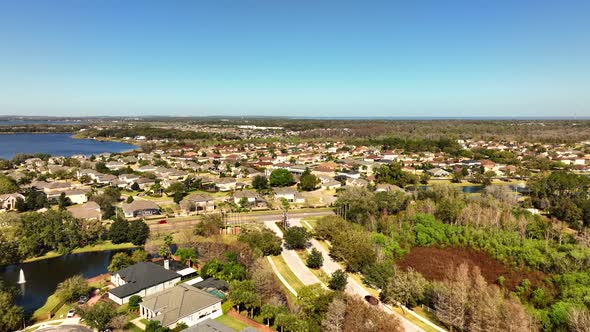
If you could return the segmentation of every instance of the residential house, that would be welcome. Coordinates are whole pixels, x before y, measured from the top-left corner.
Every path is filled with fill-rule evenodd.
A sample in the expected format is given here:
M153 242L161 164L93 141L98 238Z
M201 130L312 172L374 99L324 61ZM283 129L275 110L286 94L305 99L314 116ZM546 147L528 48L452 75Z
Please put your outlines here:
M90 201L82 205L71 206L66 209L71 213L74 218L86 220L102 220L102 215L100 207L95 201Z
M237 185L237 182L235 178L227 177L223 178L222 178L215 180L215 187L220 191L225 192L233 190L235 190Z
M181 284L146 297L140 304L140 315L145 319L159 321L163 327L167 327L173 329L180 321L190 327L207 319L214 319L222 315L221 304L221 299L207 292L186 284Z
M215 210L215 199L208 194L192 193L184 198L179 204L182 212L185 214L188 214L192 212L202 213L203 212L211 212Z
M109 290L108 297L116 303L121 305L128 302L130 297L137 294L143 298L157 293L166 289L174 287L181 279L181 275L151 262L141 262L122 269L112 275L111 280L115 288Z
M144 200L137 199L130 203L123 203L122 207L125 217L129 218L136 217L145 217L155 215L160 215L160 209L158 205L152 201Z
M305 203L305 199L296 189L286 187L288 188L276 188L274 189L275 197L276 199L280 200L284 198L285 199L290 203Z
M440 168L433 168L426 171L428 174L434 177L445 177L450 175L450 173Z
M17 209L16 208L16 203L18 199L24 200L25 198L24 196L18 193L14 193L10 194L6 194L0 195L0 210L8 211Z
M266 207L267 205L266 201L255 191L251 190L244 190L242 191L238 191L234 192L233 196L233 200L235 204L240 204L243 198L247 201L249 206L254 207Z

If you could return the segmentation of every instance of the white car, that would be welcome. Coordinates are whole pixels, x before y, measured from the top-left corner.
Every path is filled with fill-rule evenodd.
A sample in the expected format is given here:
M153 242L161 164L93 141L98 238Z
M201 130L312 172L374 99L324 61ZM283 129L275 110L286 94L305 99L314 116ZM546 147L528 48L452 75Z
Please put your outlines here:
M77 311L73 308L69 310L67 314L67 318L71 318L74 317L74 316L76 312Z

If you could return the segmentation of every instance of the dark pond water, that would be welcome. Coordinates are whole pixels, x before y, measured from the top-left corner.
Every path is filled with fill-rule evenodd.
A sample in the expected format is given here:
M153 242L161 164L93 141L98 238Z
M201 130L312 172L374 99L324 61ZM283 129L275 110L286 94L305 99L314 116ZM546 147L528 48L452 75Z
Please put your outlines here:
M112 255L120 251L104 251L100 252L92 252L66 255L54 258L41 260L28 263L0 266L0 277L6 285L13 286L21 292L15 299L15 304L23 307L26 313L30 314L43 305L48 297L53 294L59 283L72 276L80 274L86 278L94 277L107 272L107 268L110 262ZM25 273L26 284L18 284L19 274L21 267Z
M100 141L88 139L76 139L72 138L72 134L65 133L47 134L32 134L24 133L22 134L0 134L0 158L7 159L11 159L15 154L20 153L34 154L35 153L45 153L56 156L70 156L78 154L87 155L98 154L108 152L120 152L134 149L136 146L130 144L115 142Z

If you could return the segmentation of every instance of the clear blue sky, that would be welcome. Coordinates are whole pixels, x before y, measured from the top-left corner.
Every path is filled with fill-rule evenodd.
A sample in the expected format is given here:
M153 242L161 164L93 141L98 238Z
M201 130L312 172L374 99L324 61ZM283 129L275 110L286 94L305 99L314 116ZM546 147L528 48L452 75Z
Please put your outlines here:
M0 1L0 115L192 115L399 116L487 117L492 116L590 116L590 1L501 0L427 1L381 1L273 0L263 1L229 0L160 1L152 0L61 0L39 1Z

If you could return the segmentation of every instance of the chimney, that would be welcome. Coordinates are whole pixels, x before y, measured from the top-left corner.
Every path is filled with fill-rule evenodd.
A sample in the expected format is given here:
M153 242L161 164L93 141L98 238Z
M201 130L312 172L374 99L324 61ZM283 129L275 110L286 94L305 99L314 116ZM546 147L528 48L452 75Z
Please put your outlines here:
M168 259L167 259L165 260L164 261L164 268L168 270L170 269L170 264Z

